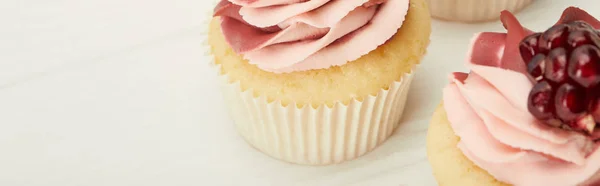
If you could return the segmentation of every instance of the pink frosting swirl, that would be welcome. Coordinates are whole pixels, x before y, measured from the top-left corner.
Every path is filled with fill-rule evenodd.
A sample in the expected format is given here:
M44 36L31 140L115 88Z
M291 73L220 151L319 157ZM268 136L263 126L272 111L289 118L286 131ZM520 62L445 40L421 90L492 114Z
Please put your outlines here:
M521 40L532 32L524 28L512 14L506 11L500 16L508 33L481 33L475 36L468 56L467 67L472 71L468 74L464 73L453 73L450 78L451 82L444 90L444 106L453 129L460 140L458 147L466 157L497 179L506 183L517 185L544 186L561 186L597 184L600 179L600 150L592 137L547 126L536 119L528 112L527 105L528 95L534 84L526 72L525 64L522 60L518 51L518 45ZM558 24L578 20L586 21L596 28L600 28L600 22L584 11L577 8L572 7L565 10Z
M375 49L393 36L402 25L408 10L409 0L222 0L215 9L214 15L222 17L221 28L226 40L235 52L242 54L249 62L264 70L277 73L281 73L328 68L332 66L338 66L357 59Z

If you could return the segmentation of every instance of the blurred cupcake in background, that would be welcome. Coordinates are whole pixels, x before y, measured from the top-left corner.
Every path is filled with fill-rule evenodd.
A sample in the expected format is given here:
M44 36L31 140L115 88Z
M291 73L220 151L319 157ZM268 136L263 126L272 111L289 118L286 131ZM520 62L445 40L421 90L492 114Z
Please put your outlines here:
M524 8L533 2L533 0L427 0L429 4L431 13L434 18L450 21L467 22L480 22L497 20L500 16L499 12L505 10L516 13Z
M507 11L501 13L501 20L507 33L489 32L478 33L473 38L465 61L469 72L454 72L449 77L449 82L443 91L443 103L435 112L428 129L427 152L432 171L439 185L454 186L474 185L479 186L600 186L600 30L600 21L581 9L574 7L565 9L560 19L546 30L537 33L528 29L519 22L514 15Z

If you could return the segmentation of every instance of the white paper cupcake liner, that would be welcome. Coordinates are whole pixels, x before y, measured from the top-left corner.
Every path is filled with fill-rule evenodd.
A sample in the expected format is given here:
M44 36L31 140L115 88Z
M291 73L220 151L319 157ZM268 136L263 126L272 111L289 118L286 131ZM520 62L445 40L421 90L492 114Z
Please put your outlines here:
M203 29L205 38L203 45L204 51L214 68L224 96L239 134L252 146L270 156L290 163L310 165L321 165L334 164L354 159L369 152L382 143L391 135L398 124L404 110L408 92L416 66L403 76L400 81L394 82L386 89L380 90L376 96L367 96L361 101L353 100L347 105L340 102L336 103L331 108L324 105L317 108L306 106L299 108L294 103L284 107L279 101L269 102L264 96L254 97L252 89L242 90L239 82L230 82L228 74L220 74L220 65L216 65L208 44L207 26ZM210 23L210 18L202 25L206 26Z
M265 97L255 97L250 90L241 91L240 82L230 83L227 74L218 76L225 99L229 107L238 131L246 141L259 150L275 158L298 164L332 164L354 159L372 150L387 139L392 133L398 124L404 109L408 91L413 74L406 74L400 82L394 82L388 90L382 90L375 96L368 96L362 101L353 100L347 105L336 103L333 107L321 106L317 108L306 106L299 108L294 104L284 106L278 101L269 103Z
M433 17L445 20L469 22L478 22L498 19L501 11L506 10L515 13L531 3L534 0L428 0L431 13Z
M368 96L362 101L353 100L347 106L341 103L337 103L331 108L324 106L315 109L309 106L299 108L292 104L284 107L279 101L269 103L265 97L255 97L250 90L242 91L239 82L229 83L228 75L220 75L219 78L224 96L227 101L238 131L250 144L259 150L275 158L298 164L331 164L354 159L372 150L388 138L397 126L404 109L408 91L413 75L409 73L403 77L402 81L393 83L388 90L382 90L375 96Z

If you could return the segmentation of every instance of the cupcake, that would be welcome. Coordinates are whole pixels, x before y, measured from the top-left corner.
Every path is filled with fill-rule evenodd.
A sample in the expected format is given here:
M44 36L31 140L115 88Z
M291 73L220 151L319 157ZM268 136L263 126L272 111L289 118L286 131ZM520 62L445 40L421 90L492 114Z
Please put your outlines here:
M499 16L498 12L505 10L512 12L518 12L529 4L534 0L427 0L430 6L431 15L436 18L449 21L470 22L480 22L497 20Z
M214 9L214 17L209 24L208 43L225 97L238 132L251 146L272 157L295 164L321 165L332 164L354 159L372 150L386 140L397 126L403 111L414 69L418 65L428 46L431 27L428 8L424 0L312 0L308 1L288 0L222 0Z
M437 180L440 185L482 185L491 186L498 185L553 186L600 185L600 151L598 147L600 116L600 39L599 34L600 22L581 9L571 7L566 9L557 23L546 31L539 33L535 33L523 27L511 13L504 11L501 15L501 19L508 33L494 33L486 32L478 34L473 39L467 61L470 73L453 73L450 77L450 82L443 92L443 104L436 111L431 122L427 139L427 154Z

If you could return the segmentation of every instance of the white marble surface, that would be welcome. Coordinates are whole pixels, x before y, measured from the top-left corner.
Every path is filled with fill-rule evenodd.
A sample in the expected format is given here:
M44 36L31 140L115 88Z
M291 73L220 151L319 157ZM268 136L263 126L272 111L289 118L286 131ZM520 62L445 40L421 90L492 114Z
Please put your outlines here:
M201 52L201 21L210 9L208 0L171 0L167 1L119 0L5 0L0 3L0 139L0 185L13 186L85 186L257 185L402 185L419 186L436 185L425 157L425 135L430 115L441 98L440 92L446 81L448 72L464 70L463 59L470 36L477 31L503 31L498 22L475 25L435 22L429 51L418 71L410 93L409 107L401 125L392 138L373 152L357 160L334 166L310 167L286 164L263 155L248 146L235 132L215 83L215 78ZM576 5L586 9L595 16L600 16L600 2L593 0L540 0L518 16L529 28L540 30L555 22L562 10L569 5Z

